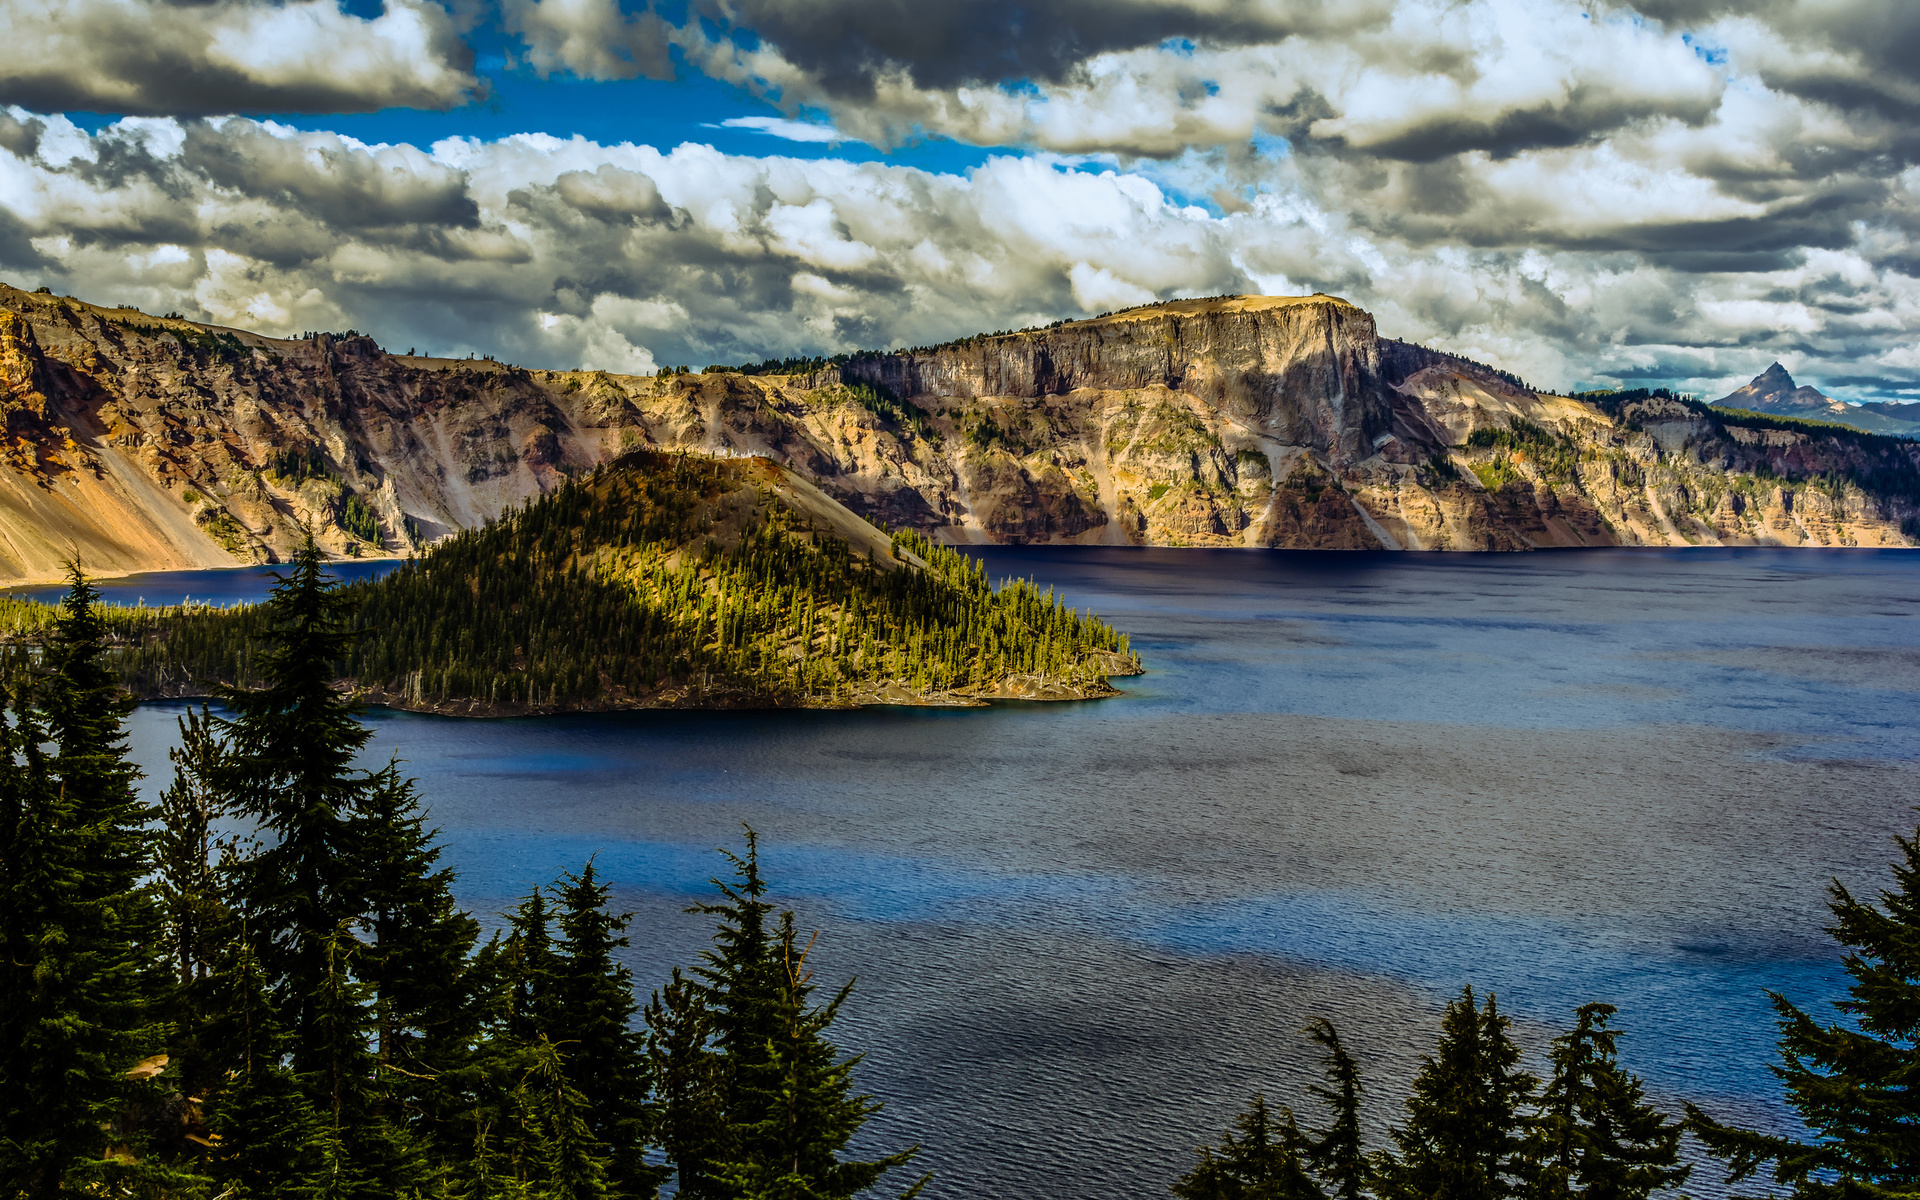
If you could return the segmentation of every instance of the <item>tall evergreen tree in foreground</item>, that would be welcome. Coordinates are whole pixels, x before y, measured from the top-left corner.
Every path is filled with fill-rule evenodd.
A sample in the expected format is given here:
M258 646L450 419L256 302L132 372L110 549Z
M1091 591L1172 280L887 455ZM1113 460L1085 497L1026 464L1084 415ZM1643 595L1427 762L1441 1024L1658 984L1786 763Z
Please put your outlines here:
M1503 1200L1519 1195L1527 1172L1521 1158L1524 1107L1531 1098L1537 1080L1519 1069L1521 1051L1509 1035L1510 1020L1499 1012L1493 995L1478 1009L1470 986L1444 1012L1440 1042L1414 1079L1405 1124L1389 1130L1399 1153L1383 1155L1379 1165L1379 1194L1388 1200Z
M154 845L155 886L165 926L165 955L172 982L165 1009L172 1028L170 1071L183 1096L201 1096L216 1080L205 1034L212 1004L213 978L232 933L215 858L233 850L232 841L215 837L215 824L224 806L214 781L220 769L223 747L214 733L211 714L203 707L177 719L179 744L168 751L176 772L172 783L161 793Z
M1199 1150L1199 1162L1170 1188L1182 1200L1319 1200L1323 1196L1306 1169L1310 1143L1298 1128L1293 1113L1283 1105L1275 1114L1261 1093L1256 1093L1248 1109L1236 1117L1232 1128L1223 1134L1219 1148L1204 1144Z
M670 1172L647 1163L644 1153L653 1140L654 1111L651 1102L651 1066L643 1033L634 1024L638 1012L630 972L614 958L616 951L629 943L623 933L632 915L607 912L610 891L590 860L579 873L565 875L558 890L562 952L552 962L549 984L551 1001L547 1035L562 1053L565 1077L586 1103L587 1127L609 1153L608 1179L613 1196L653 1196Z
M1772 1179L1806 1200L1909 1200L1920 1193L1920 833L1913 839L1897 838L1903 856L1893 867L1896 888L1880 892L1880 906L1856 899L1837 880L1830 885L1829 907L1836 921L1828 932L1850 950L1843 962L1852 979L1848 999L1834 1003L1847 1022L1823 1025L1779 994L1771 994L1779 1019L1780 1062L1771 1068L1784 1086L1787 1102L1812 1135L1806 1139L1764 1134L1719 1123L1691 1104L1687 1108L1691 1129L1729 1165L1729 1183L1745 1180L1768 1168Z
M1325 1083L1309 1085L1308 1090L1330 1110L1331 1120L1326 1132L1308 1142L1307 1153L1316 1173L1330 1186L1334 1200L1361 1200L1367 1185L1369 1168L1362 1142L1359 1107L1362 1088L1356 1063L1344 1048L1333 1025L1324 1018L1315 1018L1307 1028L1308 1036L1322 1048L1321 1062L1325 1073Z
M162 986L159 912L143 880L151 865L146 812L133 788L139 772L128 762L121 722L131 707L102 661L108 637L97 609L98 593L75 566L38 681L14 680L10 719L0 729L0 1178L17 1196L55 1196L69 1183L160 1183L170 1174L144 1157L138 1114L163 1105L164 1027L158 1020L157 996Z
M227 747L221 785L232 812L255 823L266 844L234 869L235 906L244 913L250 945L288 1030L296 1071L316 1071L342 1048L329 1045L317 1007L332 969L328 943L342 927L355 923L363 911L357 818L382 782L374 773L354 769L354 760L370 737L351 701L334 688L338 665L352 639L349 605L325 572L322 555L310 538L285 576L278 579L266 604L273 632L258 661L265 685L258 689L222 688L219 697L231 714L219 722Z
M1555 1039L1551 1051L1552 1075L1542 1095L1526 1149L1529 1200L1643 1200L1654 1191L1684 1184L1692 1168L1678 1161L1683 1128L1646 1103L1640 1079L1618 1067L1615 1046L1616 1034L1607 1021L1617 1010L1609 1004L1590 1003L1577 1010L1575 1029Z
M39 674L6 680L0 707L0 1200L106 1195L158 1200L651 1200L671 1169L653 1161L665 1149L688 1200L841 1200L867 1190L917 1151L862 1161L845 1156L849 1141L880 1105L852 1088L854 1066L826 1036L852 986L818 1004L790 912L773 919L752 840L718 906L719 932L699 974L675 974L639 1026L631 976L620 960L629 917L608 911L610 889L591 863L534 894L512 915L507 936L477 948L477 923L459 908L416 791L392 763L372 772L355 766L370 734L334 683L351 613L311 543L273 590L258 690L224 692L228 715L188 712L158 813L165 829L149 833L121 729L129 704L101 663L110 648L93 589L77 573ZM240 834L216 836L223 819L238 819Z
M212 1098L209 1117L217 1141L208 1166L216 1176L265 1194L315 1189L327 1196L382 1196L435 1189L456 1152L448 1123L458 1106L441 1076L465 1063L480 1028L479 1008L466 979L478 926L457 907L415 793L393 765L371 772L355 766L369 735L353 702L335 687L338 664L352 640L350 607L310 539L273 588L265 610L272 633L258 660L262 688L221 690L229 714L215 725L223 741L210 769L221 808L253 825L260 844L221 869L232 940L217 987L226 1008L219 1025L229 1085ZM257 1154L289 1137L312 1146L313 1153Z
M918 1146L870 1161L843 1158L844 1149L867 1119L882 1107L872 1097L854 1093L851 1074L862 1056L843 1057L826 1034L854 987L850 981L826 1004L813 1003L814 987L790 911L768 923L776 907L764 899L766 886L759 872L756 833L748 827L746 856L724 852L736 870L734 881L712 880L723 900L693 909L719 918L713 946L692 979L699 992L697 999L682 989L652 1004L648 1019L667 1034L668 1053L660 1055L660 1073L667 1086L664 1122L680 1195L701 1200L845 1200L876 1185L885 1174L912 1161ZM695 1121L718 1109L720 1136L686 1136ZM902 1197L916 1196L930 1177L922 1177ZM709 1029L711 1040L703 1045L690 1034Z

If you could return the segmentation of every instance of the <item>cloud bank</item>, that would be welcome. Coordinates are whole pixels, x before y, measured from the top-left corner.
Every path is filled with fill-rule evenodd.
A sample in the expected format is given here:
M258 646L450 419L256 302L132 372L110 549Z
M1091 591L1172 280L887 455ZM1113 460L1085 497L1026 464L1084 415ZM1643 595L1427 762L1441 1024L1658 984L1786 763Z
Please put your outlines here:
M1635 6L1543 0L970 1L696 0L680 23L608 0L503 0L499 28L519 39L527 69L599 79L670 75L676 62L763 95L786 112L716 121L800 142L862 141L881 148L929 135L1004 150L963 176L879 164L724 155L692 142L670 150L533 136L388 147L211 114L236 110L456 105L482 88L448 11L410 0L363 20L325 4L142 5L141 0L72 0L66 19L23 17L16 36L72 56L62 93L18 64L0 69L0 97L17 105L0 123L0 265L25 280L271 330L372 327L394 344L626 370L932 341L1179 295L1328 290L1375 310L1383 330L1491 360L1543 384L1664 382L1719 393L1781 357L1799 374L1865 399L1919 389L1920 9L1883 0L1643 0ZM83 29L147 29L177 57L176 78L115 40ZM37 112L62 106L144 113L93 136ZM312 39L270 37L275 22L323 31L334 47L323 71Z
M43 112L84 111L132 115L213 115L245 111L296 113L367 112L392 107L446 109L469 102L479 91L470 53L447 10L425 0L388 0L382 15L369 19L348 14L330 0L297 0L279 4L240 0L172 4L161 0L0 0L0 15L8 34L7 54L0 58L0 102Z
M63 121L15 113L0 131L0 254L20 281L266 331L371 328L397 349L490 352L530 364L646 371L658 364L750 361L768 355L922 343L1177 295L1335 291L1377 312L1382 329L1498 362L1543 384L1675 378L1709 390L1784 357L1801 373L1870 380L1895 391L1920 375L1912 339L1920 289L1905 269L1920 203L1920 173L1907 172L1882 199L1888 220L1832 247L1805 249L1760 268L1741 250L1730 266L1660 265L1662 251L1593 247L1631 241L1626 195L1647 182L1558 150L1564 161L1487 162L1488 178L1460 191L1463 208L1562 229L1538 245L1461 246L1432 236L1419 220L1342 213L1316 199L1344 185L1319 163L1288 160L1271 168L1272 185L1226 213L1185 203L1147 176L1044 155L997 157L967 175L943 175L878 163L731 156L691 143L669 152L539 136L441 142L425 152L247 121L128 120L91 137Z

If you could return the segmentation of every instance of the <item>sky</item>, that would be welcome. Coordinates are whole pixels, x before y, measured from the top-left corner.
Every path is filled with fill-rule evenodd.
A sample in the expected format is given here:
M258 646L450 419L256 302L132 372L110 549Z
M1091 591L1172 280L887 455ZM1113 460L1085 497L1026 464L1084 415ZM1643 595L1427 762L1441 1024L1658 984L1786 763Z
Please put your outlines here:
M924 344L1190 295L1334 293L1374 312L1380 332L1488 361L1545 388L1667 386L1716 398L1781 360L1798 380L1850 401L1920 400L1920 7L1910 0L1243 0L448 0L1 0L10 50L0 61L0 280L275 334L356 328L395 349L627 372Z

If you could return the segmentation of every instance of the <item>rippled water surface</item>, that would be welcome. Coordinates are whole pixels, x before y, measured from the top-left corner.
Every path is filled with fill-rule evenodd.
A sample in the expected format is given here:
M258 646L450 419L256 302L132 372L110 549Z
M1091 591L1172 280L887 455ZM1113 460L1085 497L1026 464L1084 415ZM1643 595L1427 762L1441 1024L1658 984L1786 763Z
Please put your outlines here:
M937 1197L1157 1197L1254 1088L1296 1101L1311 1059L1298 1030L1314 1014L1332 1017L1367 1067L1376 1137L1435 1031L1438 1006L1464 983L1497 992L1535 1047L1590 998L1618 1004L1623 1054L1659 1097L1778 1124L1765 988L1814 1005L1841 993L1838 954L1821 931L1828 878L1868 891L1885 883L1892 835L1913 829L1920 703L1920 554L1810 551L1573 552L1502 556L1269 553L1073 548L984 551L992 573L1032 575L1130 631L1152 670L1111 701L954 711L621 716L482 722L377 713L378 753L402 756L430 802L467 904L489 914L592 854L635 916L631 964L646 987L699 951L707 930L683 912L750 821L780 896L823 934L815 959L824 980L860 977L841 1038L870 1053L859 1078L889 1106L870 1126L872 1148L922 1141ZM137 751L158 778L176 709L150 705L136 716ZM204 573L165 585L200 597ZM179 598L135 580L148 604Z

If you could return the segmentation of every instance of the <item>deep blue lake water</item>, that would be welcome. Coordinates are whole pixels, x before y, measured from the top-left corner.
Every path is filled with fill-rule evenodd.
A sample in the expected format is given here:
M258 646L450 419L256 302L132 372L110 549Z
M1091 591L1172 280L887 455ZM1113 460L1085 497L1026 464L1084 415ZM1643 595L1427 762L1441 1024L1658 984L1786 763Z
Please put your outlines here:
M860 980L839 1030L843 1045L870 1052L859 1079L889 1105L864 1140L877 1149L919 1140L939 1197L1157 1197L1257 1087L1298 1104L1312 1061L1299 1027L1315 1014L1332 1018L1367 1069L1374 1137L1392 1117L1445 1001L1464 983L1495 992L1537 1049L1588 999L1617 1004L1623 1057L1659 1097L1778 1126L1768 987L1821 1010L1844 989L1837 950L1822 933L1829 877L1871 894L1920 800L1920 554L1729 550L1412 555L1055 548L982 550L992 573L1031 575L1129 630L1151 669L1111 701L953 711L636 715L479 722L375 712L378 756L400 755L430 803L465 903L488 915L593 854L635 916L631 962L644 989L698 954L708 930L685 912L750 821L777 892L822 939L813 957L823 981ZM219 572L117 582L114 598L152 603L258 595L260 573ZM135 715L136 750L160 786L176 707L155 704Z

